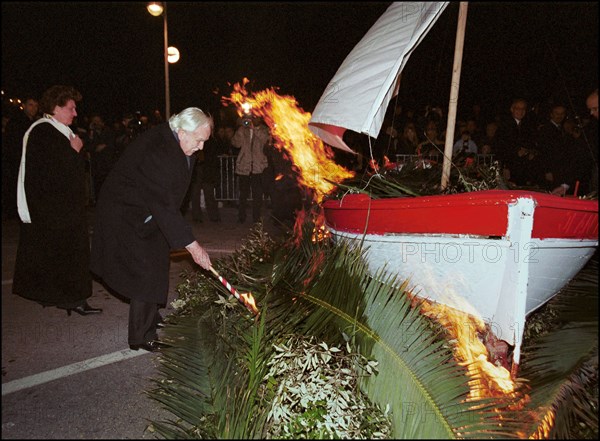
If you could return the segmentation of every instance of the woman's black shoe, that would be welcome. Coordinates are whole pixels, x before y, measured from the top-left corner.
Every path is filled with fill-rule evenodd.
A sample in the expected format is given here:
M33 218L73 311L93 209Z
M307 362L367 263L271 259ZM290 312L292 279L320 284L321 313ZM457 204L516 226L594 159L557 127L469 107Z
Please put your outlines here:
M66 309L68 316L71 316L72 311L77 313L78 314L83 316L91 314L97 314L102 313L103 310L99 308L94 308L89 305L86 300L83 305L80 305L74 308L68 308Z

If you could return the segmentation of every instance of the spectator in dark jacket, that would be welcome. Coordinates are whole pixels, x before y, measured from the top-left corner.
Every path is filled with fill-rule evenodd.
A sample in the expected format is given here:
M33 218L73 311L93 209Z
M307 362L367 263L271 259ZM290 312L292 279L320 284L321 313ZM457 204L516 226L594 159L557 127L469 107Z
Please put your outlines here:
M497 156L504 168L504 176L506 180L518 186L535 185L539 179L539 171L536 144L536 128L527 117L527 102L523 99L518 98L513 100L510 109L510 116L501 119L496 135Z

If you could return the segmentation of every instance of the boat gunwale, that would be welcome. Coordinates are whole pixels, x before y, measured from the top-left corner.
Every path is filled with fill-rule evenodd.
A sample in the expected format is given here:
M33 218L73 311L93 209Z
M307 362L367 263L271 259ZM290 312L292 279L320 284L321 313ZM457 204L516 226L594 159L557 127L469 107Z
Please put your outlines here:
M327 225L339 230L372 234L402 233L415 234L468 234L482 236L506 236L508 232L508 212L503 212L523 199L533 199L535 206L535 216L532 237L544 239L550 238L587 239L598 240L598 201L573 198L566 198L543 193L520 190L486 190L475 192L446 195L373 199L365 194L353 194L345 196L343 200L329 200L323 203L324 212Z
M447 206L460 204L465 205L482 205L513 204L520 198L530 198L535 200L537 206L583 211L593 211L598 212L598 200L581 199L573 197L562 197L540 192L521 190L484 190L448 195L433 195L397 197L390 198L386 197L374 199L363 193L355 193L346 195L341 199L330 199L323 202L323 208L328 209L355 209L386 210L400 208L405 209ZM361 206L370 201L369 206Z

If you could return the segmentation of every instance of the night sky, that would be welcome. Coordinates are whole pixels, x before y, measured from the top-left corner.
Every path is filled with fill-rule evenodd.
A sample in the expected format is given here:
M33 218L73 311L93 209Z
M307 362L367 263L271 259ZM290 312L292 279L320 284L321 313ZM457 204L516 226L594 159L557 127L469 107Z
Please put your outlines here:
M276 86L282 94L293 95L305 110L312 111L328 83L347 55L390 4L386 2L239 3L207 2L168 2L169 43L181 51L181 61L170 66L171 112L176 112L188 106L212 108L212 90L217 86L225 96L231 91L228 85L249 77L255 90ZM10 97L38 96L52 84L70 84L82 92L83 100L79 105L80 113L100 112L111 119L125 112L164 110L163 18L149 15L144 3L120 2L2 2L2 90ZM582 113L586 95L597 86L598 66L598 7L596 2L574 3L484 3L470 2L469 6L458 111L478 101L488 108L507 108L512 96L523 96L532 103L553 100L562 101ZM407 105L439 104L447 108L459 4L451 3L410 59L402 77L400 99Z

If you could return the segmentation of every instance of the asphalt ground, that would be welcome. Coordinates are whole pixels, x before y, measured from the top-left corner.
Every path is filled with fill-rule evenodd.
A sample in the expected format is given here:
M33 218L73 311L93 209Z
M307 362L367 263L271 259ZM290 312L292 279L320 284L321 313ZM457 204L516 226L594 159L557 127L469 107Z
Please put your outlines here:
M158 374L159 353L130 350L127 343L128 304L107 292L102 285L95 282L89 304L103 309L103 314L83 316L74 313L70 316L56 308L46 308L12 293L12 280L18 240L19 222L15 220L2 220L2 439L154 439L159 437L149 429L150 421L174 417L145 394ZM196 237L213 259L229 254L240 247L252 227L252 223L238 224L236 206L225 206L220 209L222 221L218 223L208 222L206 215L203 223L192 222L190 212L185 217L192 225ZM189 256L171 258L169 293L167 307L160 312L165 316L173 311L170 303L177 298L175 288L180 283L182 272L198 268ZM265 209L264 229L275 235L280 232L269 219L270 209ZM94 210L89 208L90 225L93 225Z

